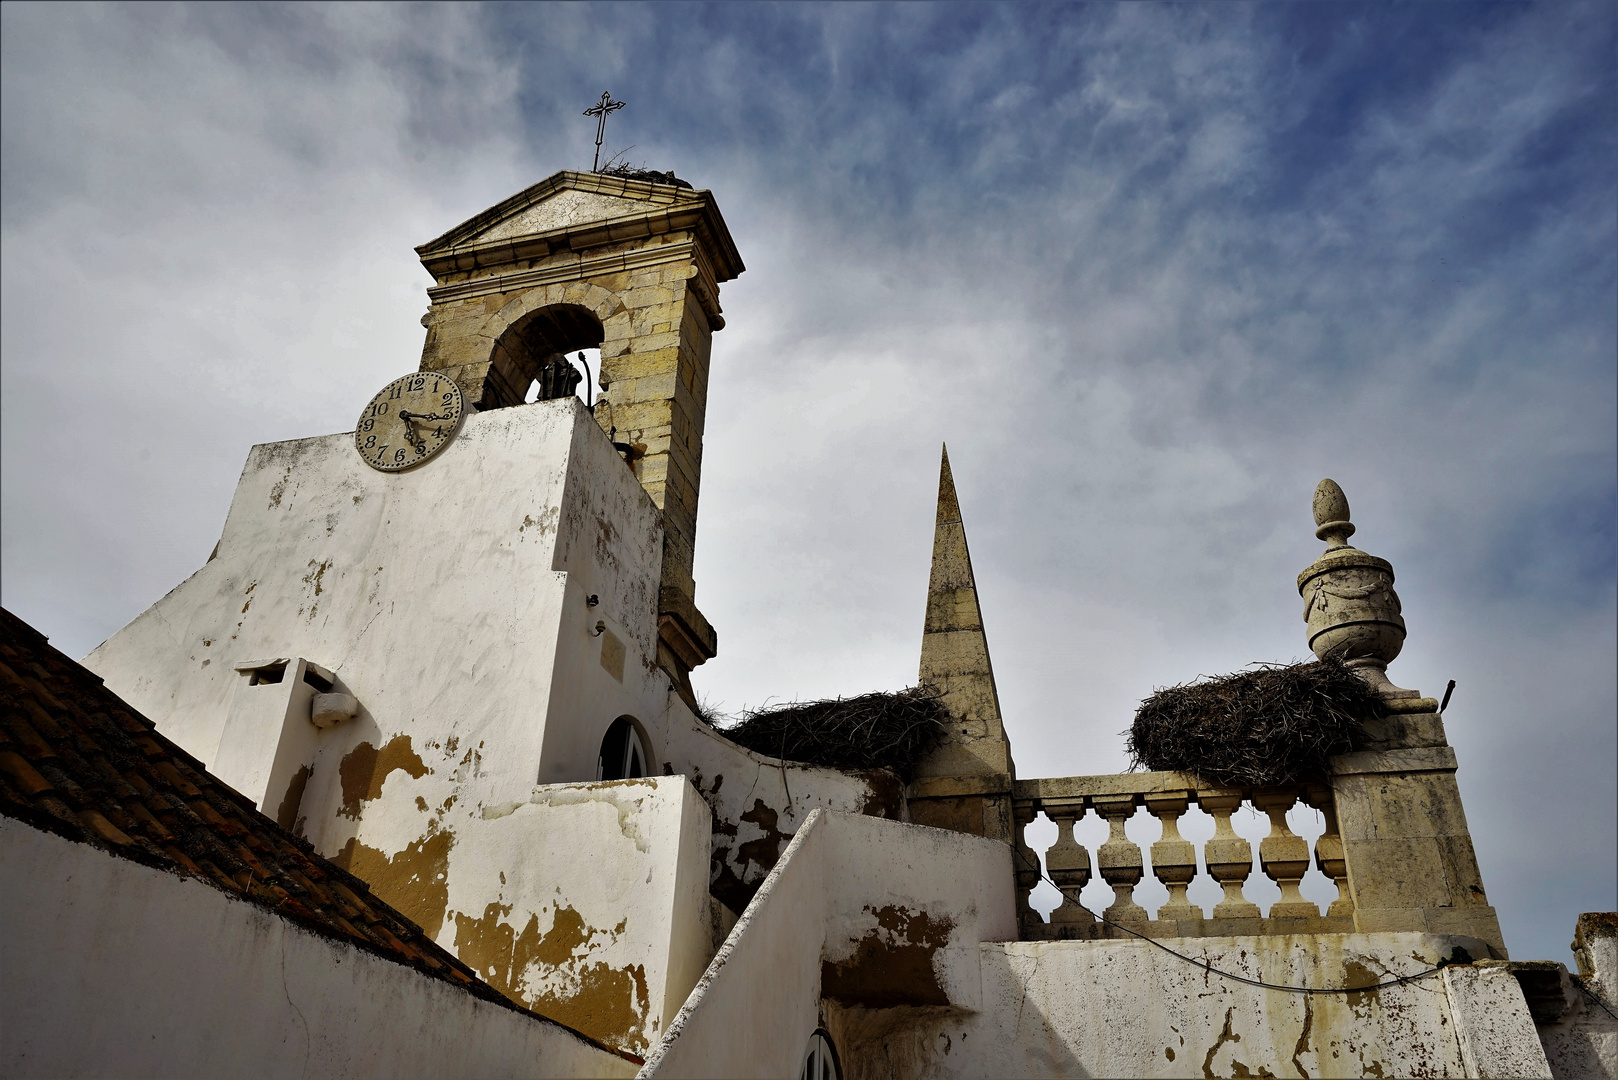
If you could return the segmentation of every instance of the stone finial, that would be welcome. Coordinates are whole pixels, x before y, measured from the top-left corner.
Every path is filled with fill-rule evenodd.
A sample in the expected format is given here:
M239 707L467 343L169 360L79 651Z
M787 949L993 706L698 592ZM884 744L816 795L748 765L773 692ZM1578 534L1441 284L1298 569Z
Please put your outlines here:
M1332 479L1326 477L1317 486L1313 501L1313 511L1317 538L1327 542L1329 550L1347 546L1347 538L1353 535L1356 528L1350 520L1350 509L1346 496L1339 485Z
M1347 538L1354 533L1348 501L1340 486L1329 478L1318 483L1312 507L1317 537L1327 542L1327 550L1298 576L1297 585L1305 603L1304 613L1312 651L1320 658L1336 657L1355 670L1380 693L1394 711L1436 709L1437 703L1421 697L1418 692L1399 688L1386 679L1386 666L1400 654L1406 633L1400 602L1393 588L1394 576L1391 563L1347 545Z

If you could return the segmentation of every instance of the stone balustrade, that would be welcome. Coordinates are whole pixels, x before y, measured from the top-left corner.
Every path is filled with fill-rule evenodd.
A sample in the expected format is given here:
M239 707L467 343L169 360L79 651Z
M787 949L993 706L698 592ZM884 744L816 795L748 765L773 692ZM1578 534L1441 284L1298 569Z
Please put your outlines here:
M1114 892L1114 901L1101 914L1105 920L1153 937L1173 937L1350 932L1356 929L1343 844L1338 831L1332 788L1324 783L1274 788L1212 787L1183 772L1155 772L1017 781L1015 793L1017 900L1023 940L1123 937L1126 932L1100 922L1074 899L1096 873ZM1308 842L1291 831L1285 816L1299 802L1322 812L1326 831L1314 842L1313 861L1338 887L1338 897L1325 912L1302 896L1298 888L1312 861ZM1258 863L1282 892L1266 914L1243 894L1244 885L1255 871L1252 844L1233 830L1230 817L1246 802L1269 818L1270 833L1259 842ZM1202 865L1224 893L1210 913L1191 903L1186 893L1200 872L1197 847L1179 833L1179 819L1194 804L1214 819L1215 834L1202 844ZM1029 898L1041 877L1038 855L1026 844L1025 829L1042 812L1057 826L1057 840L1045 851L1045 868L1064 896L1047 923L1030 907ZM1125 825L1142 807L1162 824L1161 836L1144 851L1126 835ZM1168 899L1154 914L1141 907L1132 896L1150 866L1150 873L1168 889ZM1075 839L1075 826L1093 812L1108 825L1109 836L1092 854Z

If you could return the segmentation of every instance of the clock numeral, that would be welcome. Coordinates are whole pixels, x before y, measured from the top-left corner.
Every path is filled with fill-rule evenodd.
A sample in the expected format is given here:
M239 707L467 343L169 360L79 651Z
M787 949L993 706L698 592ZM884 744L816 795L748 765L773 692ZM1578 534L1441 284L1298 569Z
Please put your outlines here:
M457 382L440 374L424 371L396 379L376 394L356 423L355 444L363 460L378 470L391 472L409 468L422 463L442 449L453 436L463 413L462 392ZM378 442L383 436L396 441ZM438 405L426 404L436 398Z

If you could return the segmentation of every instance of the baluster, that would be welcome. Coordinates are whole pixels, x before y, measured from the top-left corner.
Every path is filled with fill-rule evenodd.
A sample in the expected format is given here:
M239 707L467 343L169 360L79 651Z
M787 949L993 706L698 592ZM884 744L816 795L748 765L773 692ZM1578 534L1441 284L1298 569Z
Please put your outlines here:
M1188 792L1145 795L1147 811L1162 820L1162 835L1150 848L1152 869L1155 877L1167 887L1170 899L1158 909L1156 918L1160 920L1203 919L1203 910L1188 901L1187 888L1198 872L1195 847L1178 832L1177 820L1188 809Z
M1307 842L1292 832L1286 820L1286 814L1298 799L1293 791L1255 793L1252 799L1254 806L1269 816L1271 833L1260 842L1260 861L1265 873L1281 887L1281 898L1271 906L1269 918L1320 917L1318 906L1302 897L1298 887L1309 866L1309 850Z
M1336 884L1339 896L1329 905L1327 915L1352 917L1355 909L1348 882L1346 863L1331 789L1327 787L1311 787L1306 791L1305 802L1323 814L1325 831L1315 842L1315 857L1318 868Z
M1134 812L1134 795L1096 796L1092 800L1096 810L1109 824L1109 839L1097 850L1101 877L1114 889L1116 900L1104 913L1109 920L1120 923L1149 921L1148 913L1133 901L1132 892L1143 876L1143 858L1139 847L1126 837L1125 824Z
M1241 806L1241 794L1203 794L1197 799L1202 808L1215 818L1216 835L1206 842L1204 850L1208 872L1224 889L1224 900L1217 904L1213 913L1215 919L1262 917L1257 905L1247 900L1243 893L1243 884L1252 871L1252 849L1248 841L1235 833L1230 822L1231 814Z
M1051 933L1057 940L1088 936L1095 924L1094 916L1078 902L1078 895L1091 878L1090 856L1074 837L1074 825L1085 813L1082 802L1065 805L1053 805L1047 801L1044 812L1058 825L1058 839L1046 852L1046 866L1052 880L1062 891L1062 905L1051 914Z
M1035 818L1037 811L1035 802L1017 800L1013 806L1015 844L1014 849L1015 867L1016 909L1023 940L1039 939L1045 937L1045 923L1030 904L1030 895L1040 880L1039 862L1035 854L1026 842L1024 830Z

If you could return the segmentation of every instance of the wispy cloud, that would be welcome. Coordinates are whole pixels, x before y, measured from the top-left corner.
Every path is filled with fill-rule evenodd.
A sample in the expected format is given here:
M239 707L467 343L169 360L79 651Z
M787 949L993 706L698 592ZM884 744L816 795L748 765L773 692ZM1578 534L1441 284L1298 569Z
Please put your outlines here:
M578 113L605 87L631 104L609 126L609 147L714 189L750 269L723 292L731 326L715 339L698 552L699 603L721 631L721 656L696 673L701 688L729 705L900 685L915 676L939 442L950 441L1014 749L1030 775L1120 768L1120 731L1151 686L1306 652L1292 576L1315 555L1308 496L1325 474L1348 489L1366 548L1394 560L1412 634L1394 677L1429 691L1460 681L1449 724L1486 875L1518 955L1561 955L1574 911L1614 905L1615 515L1618 98L1611 5L990 5L351 7L56 7L10 4L4 16L4 602L80 653L148 604L207 556L249 443L344 429L373 385L416 364L426 280L408 248L557 168L588 163L593 129Z

